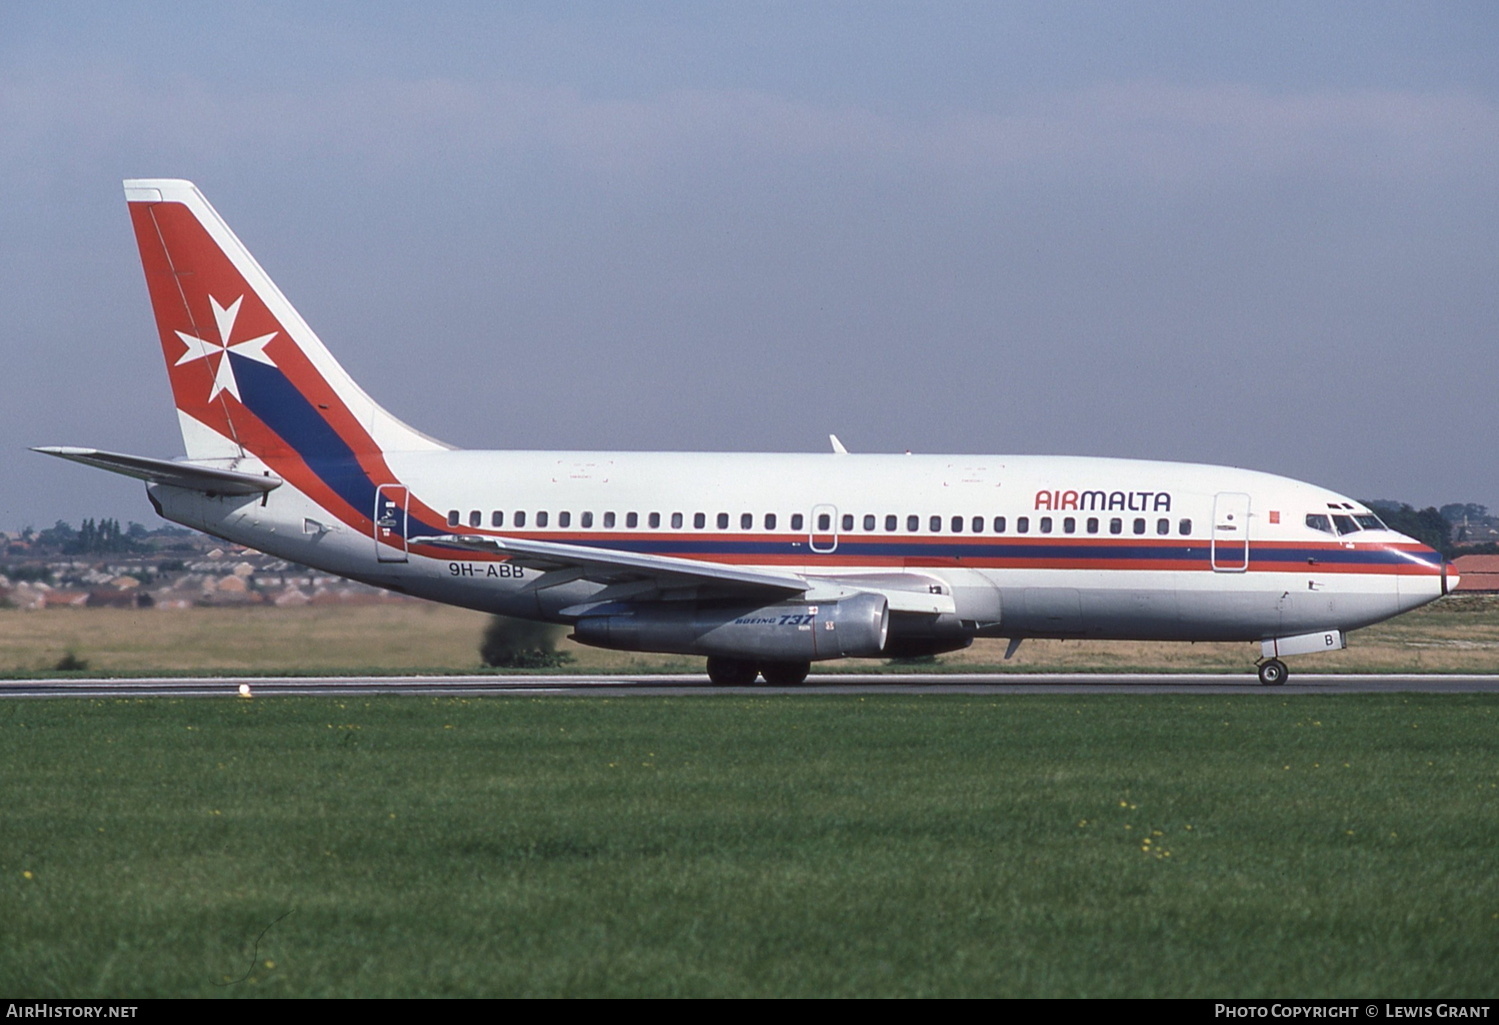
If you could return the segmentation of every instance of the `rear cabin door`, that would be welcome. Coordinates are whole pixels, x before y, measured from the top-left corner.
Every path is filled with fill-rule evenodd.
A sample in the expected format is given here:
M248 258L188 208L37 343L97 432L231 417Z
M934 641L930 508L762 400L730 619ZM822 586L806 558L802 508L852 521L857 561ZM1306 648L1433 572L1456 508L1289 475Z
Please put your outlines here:
M1215 496L1211 544L1211 559L1213 571L1222 572L1245 572L1249 563L1249 539L1248 535L1250 504L1250 496L1242 493L1220 493Z
M405 485L389 484L377 487L373 523L373 529L377 560L382 563L404 563L408 561L407 532L408 489Z

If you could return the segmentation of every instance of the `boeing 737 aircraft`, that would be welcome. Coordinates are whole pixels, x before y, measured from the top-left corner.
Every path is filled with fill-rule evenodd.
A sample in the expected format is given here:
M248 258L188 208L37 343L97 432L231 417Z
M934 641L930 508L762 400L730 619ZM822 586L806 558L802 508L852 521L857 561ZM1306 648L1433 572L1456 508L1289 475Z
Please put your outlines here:
M351 379L194 185L178 180L129 180L125 190L185 444L186 459L164 460L65 446L37 450L140 479L160 516L267 553L399 592L487 612L567 624L581 643L614 649L704 655L715 684L800 683L815 660L933 654L964 648L977 637L1052 638L1260 641L1259 680L1275 685L1287 678L1283 656L1343 648L1346 633L1430 602L1454 587L1456 576L1438 553L1388 528L1362 504L1317 486L1259 472L1208 465L1077 457L858 455L835 448L828 454L715 454L456 450L413 429L384 410Z

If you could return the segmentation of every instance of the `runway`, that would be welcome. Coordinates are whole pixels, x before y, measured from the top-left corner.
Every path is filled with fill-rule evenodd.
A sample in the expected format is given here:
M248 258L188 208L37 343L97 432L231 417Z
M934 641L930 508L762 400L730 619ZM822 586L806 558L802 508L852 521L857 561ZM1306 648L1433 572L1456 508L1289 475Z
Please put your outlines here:
M1079 695L1130 694L1257 695L1404 693L1499 693L1499 675L1296 674L1283 686L1265 687L1252 674L1008 674L819 674L797 687L774 686L718 687L701 675L590 676L584 675L519 675L348 677L192 677L0 681L0 699L32 699L239 698L241 685L249 687L250 697L329 696L525 697L548 696L625 698L799 695L863 696L885 694L914 696L948 694L996 696L1050 694Z

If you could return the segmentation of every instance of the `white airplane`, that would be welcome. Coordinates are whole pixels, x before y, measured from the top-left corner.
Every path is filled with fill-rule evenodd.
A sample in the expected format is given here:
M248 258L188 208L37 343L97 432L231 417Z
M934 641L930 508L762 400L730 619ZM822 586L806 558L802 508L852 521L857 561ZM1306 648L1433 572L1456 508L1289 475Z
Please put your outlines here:
M1320 487L1257 471L1215 466L1098 457L849 455L835 437L828 454L718 454L456 450L407 426L376 403L349 377L192 182L155 179L124 182L187 454L169 461L66 446L38 450L144 480L155 511L168 519L280 557L389 589L477 610L570 625L578 642L607 648L707 656L708 675L717 684L800 683L818 659L931 655L967 647L976 636L1009 638L1009 656L1024 638L1258 641L1260 682L1277 685L1287 678L1283 656L1344 648L1345 633L1428 603L1455 587L1456 573L1435 551L1389 529L1362 504Z

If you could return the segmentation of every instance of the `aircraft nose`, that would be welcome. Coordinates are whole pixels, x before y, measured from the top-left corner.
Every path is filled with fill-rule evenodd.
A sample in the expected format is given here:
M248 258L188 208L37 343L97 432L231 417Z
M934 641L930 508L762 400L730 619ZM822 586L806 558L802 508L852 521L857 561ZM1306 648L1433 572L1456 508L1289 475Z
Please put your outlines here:
M1442 568L1442 593L1445 595L1457 589L1460 579L1460 573L1453 562L1444 561Z

